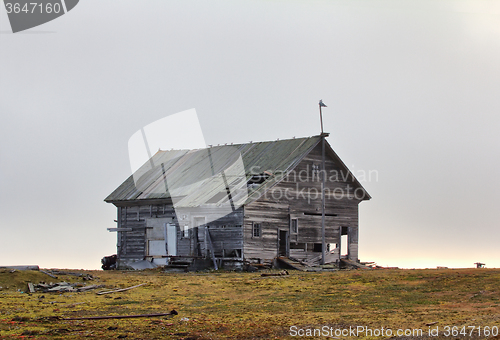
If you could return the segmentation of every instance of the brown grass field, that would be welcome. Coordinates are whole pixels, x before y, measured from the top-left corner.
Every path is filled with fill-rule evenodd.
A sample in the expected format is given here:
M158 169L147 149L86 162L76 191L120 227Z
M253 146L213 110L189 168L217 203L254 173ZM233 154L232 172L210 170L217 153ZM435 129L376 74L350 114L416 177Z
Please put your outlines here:
M313 273L289 271L290 275L279 277L261 277L261 273L213 272L191 273L166 273L156 270L130 272L114 271L66 271L88 273L94 276L94 280L83 282L81 277L63 275L55 279L37 271L11 271L3 269L0 274L0 339L265 339L297 339L302 335L314 335L314 330L325 332L313 338L330 339L381 339L385 338L416 339L500 339L497 332L500 325L500 269L359 270ZM26 293L28 281L33 283L46 282L81 282L85 284L103 284L104 288L84 292L52 293ZM62 320L66 318L163 313L175 309L179 314L175 316L96 320ZM147 285L126 291L97 296L97 291L135 286L142 283ZM350 326L353 331L358 326L367 328L373 332L347 333ZM397 329L407 330L406 336L397 337ZM382 327L393 332L379 337ZM440 336L429 336L429 330L438 331Z

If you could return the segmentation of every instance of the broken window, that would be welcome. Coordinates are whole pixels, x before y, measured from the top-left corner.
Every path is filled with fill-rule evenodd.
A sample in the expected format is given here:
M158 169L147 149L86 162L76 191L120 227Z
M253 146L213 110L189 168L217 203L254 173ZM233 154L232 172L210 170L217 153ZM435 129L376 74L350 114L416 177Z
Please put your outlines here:
M247 183L250 187L251 186L254 184L261 184L266 181L270 176L271 178L271 173L270 173L266 171L266 172L259 174L254 174L248 179Z
M314 243L313 253L314 252L322 252L322 244L320 243Z
M322 213L320 212L304 212L304 215L309 216L322 216ZM334 217L338 216L337 214L325 213L325 216L328 217Z
M312 165L312 181L319 181L320 179L320 169L319 165L313 164Z
M294 242L290 243L290 249L296 249L305 250L306 248L306 243L297 243Z
M254 221L253 225L252 232L253 237L261 237L262 232L261 223L255 223Z

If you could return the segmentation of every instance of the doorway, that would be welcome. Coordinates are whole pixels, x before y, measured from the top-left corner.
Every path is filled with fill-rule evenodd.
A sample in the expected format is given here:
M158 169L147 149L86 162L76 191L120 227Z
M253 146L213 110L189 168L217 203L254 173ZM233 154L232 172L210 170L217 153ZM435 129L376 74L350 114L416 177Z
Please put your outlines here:
M349 227L345 226L342 226L341 229L340 249L340 254L339 254L341 258L348 258L349 254Z
M177 256L177 229L175 224L166 223L165 229L166 229L165 233L166 235L167 251L169 256Z
M288 231L286 230L278 230L278 237L279 235L278 244L278 255L279 257L283 256L285 257L289 257L289 242Z

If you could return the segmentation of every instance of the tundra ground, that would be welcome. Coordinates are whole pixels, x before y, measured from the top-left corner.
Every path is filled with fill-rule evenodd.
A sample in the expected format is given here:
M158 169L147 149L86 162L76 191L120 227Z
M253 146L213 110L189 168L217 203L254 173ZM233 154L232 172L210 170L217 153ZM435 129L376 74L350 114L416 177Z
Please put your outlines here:
M0 339L181 339L295 339L302 335L314 335L314 330L323 332L319 338L360 339L398 338L397 330L407 331L400 339L500 339L497 332L500 325L500 269L428 269L424 270L360 270L312 273L289 271L290 275L261 277L260 273L213 272L193 273L166 273L156 270L131 272L115 271L64 271L91 274L95 279L83 282L81 277L70 275L59 276L55 279L36 271L18 271L0 270ZM49 293L27 293L27 282L37 283L62 282L105 285L105 287L84 292ZM63 320L68 318L163 313L173 310L179 312L176 316L94 320ZM143 283L147 284L130 290L97 296L98 291L129 287ZM353 335L352 330L361 327L367 331ZM440 336L430 336L428 332L437 330Z

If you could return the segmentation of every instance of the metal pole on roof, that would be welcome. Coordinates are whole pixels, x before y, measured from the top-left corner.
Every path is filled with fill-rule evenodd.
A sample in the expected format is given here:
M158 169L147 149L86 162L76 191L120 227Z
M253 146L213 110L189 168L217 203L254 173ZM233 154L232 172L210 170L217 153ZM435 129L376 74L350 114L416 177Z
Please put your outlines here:
M319 102L320 117L321 129L321 134L323 134L323 126L322 111L322 107L327 107L322 101L321 99Z
M322 167L321 171L322 175L322 182L321 186L322 202L321 207L322 205L321 233L322 239L322 255L321 264L323 265L325 264L326 248L325 225L325 180L326 176L325 161L325 134L323 130L322 107L328 107L320 99L319 104L320 115L321 127L321 131L322 153Z

